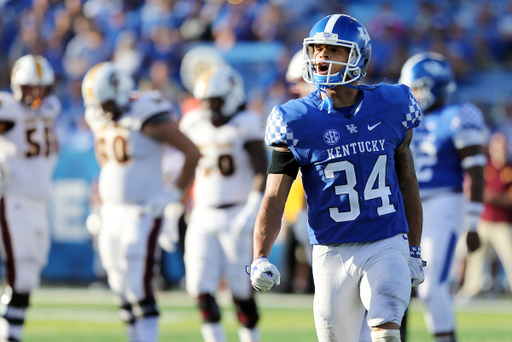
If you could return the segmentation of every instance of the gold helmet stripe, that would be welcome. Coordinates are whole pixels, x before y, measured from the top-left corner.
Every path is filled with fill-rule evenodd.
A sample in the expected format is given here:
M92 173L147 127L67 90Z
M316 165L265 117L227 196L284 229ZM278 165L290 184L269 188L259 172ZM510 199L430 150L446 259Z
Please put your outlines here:
M85 80L84 81L85 94L87 98L88 101L92 101L94 97L93 90L92 92L93 87L93 83L95 76L97 72L103 64L105 62L101 62L92 68L88 73Z
M197 84L197 88L199 92L199 94L195 94L195 95L199 95L200 98L204 97L204 93L206 90L210 81L211 77L218 71L218 67L216 66L212 66L202 73L196 82Z
M40 56L38 55L34 55L34 57L36 68L37 75L40 80L42 77L42 67L40 61Z

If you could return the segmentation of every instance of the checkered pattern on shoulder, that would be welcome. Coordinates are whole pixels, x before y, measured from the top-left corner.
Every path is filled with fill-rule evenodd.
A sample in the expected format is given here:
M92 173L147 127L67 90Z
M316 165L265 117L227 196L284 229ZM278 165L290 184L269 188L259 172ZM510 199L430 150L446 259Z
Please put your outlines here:
M401 122L405 128L409 129L410 128L414 128L418 126L422 119L422 113L419 105L418 102L409 89L409 111L410 112L405 115L406 120Z
M484 128L485 124L483 115L480 109L475 105L471 103L464 103L461 108L459 115L460 121L459 125L460 129L476 129L480 130Z
M267 123L265 137L265 143L269 146L294 146L298 143L298 139L294 139L294 134L283 119L281 114L275 106L267 119Z

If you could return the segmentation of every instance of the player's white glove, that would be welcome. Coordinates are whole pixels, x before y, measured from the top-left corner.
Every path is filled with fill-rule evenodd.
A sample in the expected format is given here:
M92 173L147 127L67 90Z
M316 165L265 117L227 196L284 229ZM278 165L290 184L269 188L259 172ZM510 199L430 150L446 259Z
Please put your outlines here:
M179 220L182 215L184 210L184 205L180 202L176 201L171 203L167 205L164 211L164 218L162 228L160 234L158 238L158 242L161 248L170 254L176 250L176 245L179 240L179 228L178 226Z
M164 191L155 196L148 201L143 208L143 212L149 214L153 215L155 217L161 217L163 214L166 207L169 203L180 201L182 197L182 191L176 187L172 189Z
M259 210L262 200L263 196L261 192L257 191L252 191L249 195L248 199L245 206L234 218L231 223L231 231L234 236L252 235L253 230L254 226Z
M410 247L410 257L408 263L411 275L411 287L414 287L422 283L423 283L425 276L422 268L426 266L426 262L421 259L421 247Z
M251 283L254 289L261 292L269 291L274 284L279 285L281 276L276 266L269 262L266 257L261 257L253 261L251 265L251 270L250 275Z

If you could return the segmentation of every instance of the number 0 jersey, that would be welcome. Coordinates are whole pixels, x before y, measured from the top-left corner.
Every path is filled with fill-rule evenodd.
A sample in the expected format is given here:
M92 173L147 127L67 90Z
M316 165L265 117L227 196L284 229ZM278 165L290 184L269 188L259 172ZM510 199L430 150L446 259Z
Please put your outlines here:
M254 176L248 151L243 147L247 142L256 141L262 141L263 135L263 127L257 115L245 111L237 113L225 124L216 128L201 110L188 112L183 118L180 124L180 128L200 149L202 156L197 167L194 188L194 203L199 206L216 207L232 204L245 203L252 188L252 180Z
M281 106L276 106L268 118L265 141L270 146L287 146L293 153L301 168L305 193L307 197L309 234L311 244L329 244L376 241L402 233L408 232L403 203L396 174L394 161L395 151L405 139L408 129L416 127L421 120L422 114L417 102L407 86L384 84L372 91L366 89L348 116L336 110L329 114L324 110L318 109L322 102L320 92L316 91L304 98L290 101Z
M411 145L414 158L417 177L422 196L426 196L430 191L449 190L462 191L463 177L463 171L457 150L468 146L484 144L485 128L482 112L476 106L470 103L460 105L449 105L424 115L424 119L415 131Z
M95 137L96 154L101 167L99 179L99 192L102 202L133 204L142 204L164 190L164 184L162 166L162 161L164 150L164 144L141 132L144 122L156 115L168 112L172 109L171 104L162 98L159 92L152 91L140 94L137 99L132 100L129 109L116 121L106 119L99 108L93 107L86 108L86 120Z
M8 185L5 194L18 195L40 200L46 200L50 197L52 185L52 177L57 158L58 144L54 134L54 122L61 110L61 105L56 96L52 95L46 98L38 109L34 110L23 103L16 101L10 93L0 92L0 121L14 123L13 128L0 135L0 163L5 163L8 169L9 175Z

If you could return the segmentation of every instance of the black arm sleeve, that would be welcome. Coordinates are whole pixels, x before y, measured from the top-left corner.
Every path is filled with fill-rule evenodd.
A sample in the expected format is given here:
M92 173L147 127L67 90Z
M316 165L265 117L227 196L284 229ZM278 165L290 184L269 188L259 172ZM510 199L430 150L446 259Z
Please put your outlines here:
M295 179L298 173L300 166L293 154L293 153L288 151L284 152L273 150L270 162L267 170L267 174L286 174Z

